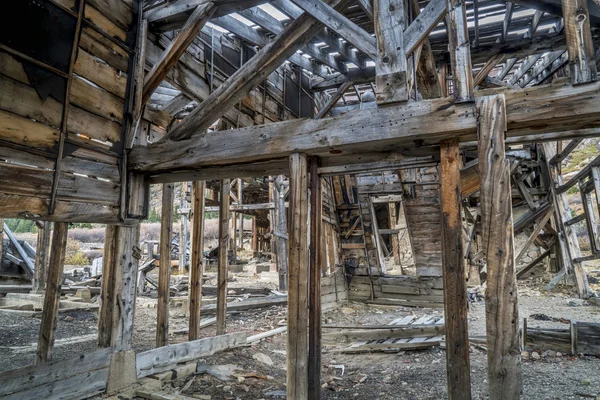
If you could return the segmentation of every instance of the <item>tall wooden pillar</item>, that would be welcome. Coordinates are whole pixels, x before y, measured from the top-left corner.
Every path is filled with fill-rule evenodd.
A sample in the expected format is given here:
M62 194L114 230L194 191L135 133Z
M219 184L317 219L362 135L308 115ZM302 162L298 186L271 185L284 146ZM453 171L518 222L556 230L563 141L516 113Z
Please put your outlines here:
M318 167L318 158L312 156L310 166L310 243L309 276L310 280L309 301L309 343L308 366L308 398L313 399L321 399L321 386L320 382L321 366L321 273L320 262L325 261L318 258L321 251L321 227L322 211L320 179L317 171Z
M174 184L163 184L161 225L160 244L160 255L159 276L158 291L157 314L156 346L160 347L168 345L169 301L170 279L171 271L171 254L172 228L174 192Z
M55 222L52 237L50 258L44 298L43 309L35 363L38 364L50 361L52 358L52 349L54 344L55 334L61 291L61 287L66 248L68 229L68 223L60 222Z
M244 214L240 212L238 215L239 220L238 227L238 232L237 230L238 238L236 248L239 248L243 250L243 232L244 218ZM240 206L243 204L242 193L243 180L238 177L237 184L238 203Z
M131 350L133 339L134 322L136 301L139 260L141 256L141 252L138 246L140 237L140 223L133 226L122 226L118 228L116 257L115 261L116 267L114 290L115 288L113 318L113 327L111 341L111 345L114 352Z
M105 229L105 236L103 258L101 293L100 297L101 303L98 319L98 348L111 347L113 327L113 316L115 296L115 279L117 272L118 258L119 231L120 227L115 225L107 225Z
M229 222L229 207L230 179L225 179L221 181L221 193L219 213L219 250L217 282L217 311L216 334L221 335L226 333L226 312L227 290L228 258L228 245L230 237L228 228Z
M504 95L498 95L481 97L477 102L479 117L479 166L481 185L481 221L483 241L483 249L487 265L487 286L485 298L487 336L489 396L490 400L505 399L519 399L521 390L521 359L518 334L519 324L517 286L516 280L511 195L510 162L505 156L504 141L507 129L505 100Z
M291 400L303 400L308 398L308 371L307 367L308 359L308 272L309 254L308 231L308 174L307 155L293 152L290 156L290 220L289 229L288 302L287 368L287 398Z
M38 224L38 232L36 249L36 253L33 284L32 287L32 293L42 293L44 290L46 278L48 262L51 230L51 223L47 221L43 221ZM0 244L0 259L2 252L2 245ZM2 241L0 236L0 242Z
M394 260L395 265L401 265L400 253L399 234L397 233L391 233L391 239L392 252ZM389 228L392 229L396 229L397 223L397 208L395 202L391 202L386 206L388 206Z
M453 93L455 102L467 102L473 100L473 80L468 31L466 14L467 12L465 0L448 0L448 12L446 18L446 25L448 29L449 49L451 64L453 84Z
M452 139L441 143L441 176L442 246L442 256L446 336L446 348L448 396L449 400L471 400L470 362L469 353L467 287L465 277L465 263L463 257L462 226L460 208L461 189L459 148L457 139Z
M0 259L2 258L3 250L4 231L4 219L2 218L0 218Z
M252 216L252 249L253 253L255 253L259 251L258 244L258 234L256 220L256 216Z
M590 20L587 0L562 0L562 6L567 44L571 79L573 84L578 84L595 81L597 78L597 71L595 55L590 26Z
M203 257L204 241L205 195L205 181L195 181L192 187L192 224L191 257L190 269L189 292L189 332L188 336L190 341L199 339L200 321L200 312L202 300L202 279L204 271Z
M278 176L275 181L273 194L274 208L274 213L273 211L274 221L273 228L276 246L276 256L277 268L279 272L279 290L287 290L288 284L287 280L288 262L287 241L284 237L287 233L287 218L285 204L285 199L283 193L283 176Z

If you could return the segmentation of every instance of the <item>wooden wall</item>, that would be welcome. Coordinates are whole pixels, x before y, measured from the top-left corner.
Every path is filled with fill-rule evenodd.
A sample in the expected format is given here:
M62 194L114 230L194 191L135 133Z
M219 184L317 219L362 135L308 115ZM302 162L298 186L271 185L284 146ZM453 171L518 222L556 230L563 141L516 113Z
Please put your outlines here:
M443 297L443 283L442 278L402 276L396 277L381 277L353 276L349 284L348 291L348 300L372 302L382 304L425 307L443 307L444 302Z
M50 216L48 211L59 147L65 90L68 80L9 51L0 50L0 183L0 216L80 222L118 222L121 187L121 171L123 147L123 124L128 81L127 73L133 53L134 13L132 0L88 0L85 6L78 47L72 69L64 149L56 196L56 211ZM78 6L75 0L43 0L35 11L29 10L31 2L13 2L5 12L23 27L14 33L15 38L0 39L1 44L51 66L68 75L71 63L71 49L75 37ZM29 35L29 41L35 41L39 45L32 45L21 35ZM55 30L49 24L59 24Z

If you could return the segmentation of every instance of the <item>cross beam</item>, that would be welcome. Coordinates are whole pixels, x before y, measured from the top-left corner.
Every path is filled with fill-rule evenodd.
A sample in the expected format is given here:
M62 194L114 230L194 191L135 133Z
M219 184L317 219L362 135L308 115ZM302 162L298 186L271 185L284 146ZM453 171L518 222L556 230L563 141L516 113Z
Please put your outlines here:
M403 103L396 105L357 111L348 115L317 120L309 119L300 119L250 127L222 132L208 133L177 142L169 141L132 149L129 159L131 169L152 175L171 171L259 162L285 157L298 151L311 155L331 157L356 153L394 151L394 148L418 148L438 145L440 140L456 137L462 142L475 140L477 132L477 110L473 103L454 103L450 98ZM508 90L504 88L475 91L475 97L498 93L505 93L508 125L507 137L532 135L596 127L600 127L600 109L596 106L600 100L600 82L583 85L544 86L515 90Z

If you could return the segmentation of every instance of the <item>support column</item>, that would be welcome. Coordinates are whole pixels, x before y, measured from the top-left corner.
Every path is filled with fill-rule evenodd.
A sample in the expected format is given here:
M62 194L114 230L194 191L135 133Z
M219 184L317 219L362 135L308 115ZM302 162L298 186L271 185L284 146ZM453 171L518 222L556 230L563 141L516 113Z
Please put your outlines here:
M140 227L140 223L133 226L122 226L118 228L118 234L116 240L117 245L115 261L116 266L114 289L115 288L113 326L111 344L115 352L132 350L134 323L137 288L137 281L139 262L141 255L141 249L139 249Z
M256 256L256 253L259 251L258 246L258 235L256 221L256 216L252 216L252 246L253 256Z
M453 87L453 93L455 102L467 102L473 100L473 80L469 38L468 33L466 13L467 13L465 0L448 0L448 12L446 18L446 24L448 31L450 62L452 71Z
M519 399L522 386L521 369L521 360L518 334L519 324L517 286L516 282L511 193L510 164L505 155L504 141L507 129L505 99L503 94L483 97L477 100L479 145L479 166L481 185L481 221L483 241L483 249L487 265L487 289L485 294L488 362L489 400L506 399Z
M597 78L597 70L593 43L590 26L590 20L587 0L562 0L562 6L567 43L571 80L573 84L580 84L595 81Z
M160 244L159 279L158 287L157 320L156 347L162 347L168 345L169 303L170 278L171 272L171 252L173 208L174 194L174 184L163 184L161 225Z
M216 334L221 335L226 333L226 311L227 291L228 255L229 231L228 227L229 223L229 207L230 203L229 199L230 187L230 179L225 179L221 181L221 193L219 215L220 222L219 227L219 250L217 282L217 295Z
M110 347L112 342L113 322L113 316L115 296L115 279L117 272L118 259L119 227L115 225L107 225L105 229L105 235L103 259L101 293L100 297L101 303L98 319L98 347L103 348Z
M238 215L239 220L238 227L239 230L237 231L238 235L238 243L236 246L236 251L238 247L239 248L243 250L243 232L244 218L244 214L240 212ZM237 183L238 203L241 207L243 203L242 196L242 192L243 180L239 177Z
M36 254L34 272L34 276L32 288L32 293L43 293L45 286L48 262L51 230L51 223L47 221L38 222L38 232L36 250ZM2 245L1 243L2 239L0 234L0 258L1 260L2 249ZM0 227L1 225L3 230L3 225L0 221Z
M457 138L441 142L441 176L442 246L442 255L445 321L446 329L446 348L448 396L449 400L471 400L470 360L469 355L467 288L465 277L465 265L463 256L462 229L460 206L461 193L460 164L459 148Z
M200 314L202 299L202 279L204 271L203 257L204 241L205 195L205 181L195 181L192 187L192 224L191 257L190 269L189 292L189 328L188 339L191 341L199 339L200 321L201 314Z
M408 100L407 60L404 48L405 10L404 0L374 0L374 26L376 34L378 53L376 63L376 100L378 104L384 104Z
M184 182L182 186L181 198L180 205L179 213L180 221L179 244L179 268L180 273L184 272L184 269L187 262L187 256L186 251L188 239L188 219L189 213L184 211L189 209L189 204L186 197L188 190L188 182Z
M68 230L68 223L60 222L55 222L52 238L50 259L43 306L43 310L35 362L36 365L42 363L52 360L52 351L54 343L56 326L60 299L60 289L62 281Z
M3 248L4 230L4 219L2 218L0 218L0 259L2 259L3 252Z
M279 290L287 290L288 286L287 278L288 264L288 253L287 249L288 243L284 236L287 236L287 219L283 186L283 176L277 176L274 187L274 214L274 221L273 228L276 245L276 256L277 268L279 272Z
M394 260L394 265L400 265L401 263L400 254L400 250L399 233L391 233L391 240L392 252ZM388 208L389 228L391 229L397 229L397 210L395 202L391 202L387 204Z
M322 211L320 179L317 171L318 167L318 158L312 156L310 166L310 253L309 266L310 270L309 275L310 280L309 319L309 343L308 366L308 398L313 399L321 399L321 386L320 382L321 368L321 272L319 256L321 249L321 227Z
M293 152L290 156L290 219L288 281L288 324L287 347L287 399L292 400L301 400L308 399L308 371L307 367L308 357L308 266L309 259L308 228L308 176L307 155Z

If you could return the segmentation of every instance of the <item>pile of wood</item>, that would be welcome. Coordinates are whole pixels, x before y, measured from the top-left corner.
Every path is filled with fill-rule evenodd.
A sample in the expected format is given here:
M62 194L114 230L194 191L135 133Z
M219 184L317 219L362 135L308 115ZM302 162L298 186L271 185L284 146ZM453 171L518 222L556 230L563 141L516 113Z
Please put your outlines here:
M443 307L443 283L442 278L416 277L403 276L397 277L379 277L353 276L349 285L349 300L365 301L368 303L384 305L439 308Z
M362 326L324 334L323 339L324 343L352 342L349 347L335 349L334 352L351 353L356 353L376 351L386 351L390 352L415 349L421 349L441 345L445 331L444 318L440 316L434 316L426 315L418 319L413 315L397 319L386 325L380 325ZM342 328L342 326L325 326L322 328Z
M582 322L571 321L568 329L544 328L531 328L527 326L527 319L523 319L523 343L522 347L525 349L530 348L537 349L558 351L563 353L593 355L600 356L600 323Z

